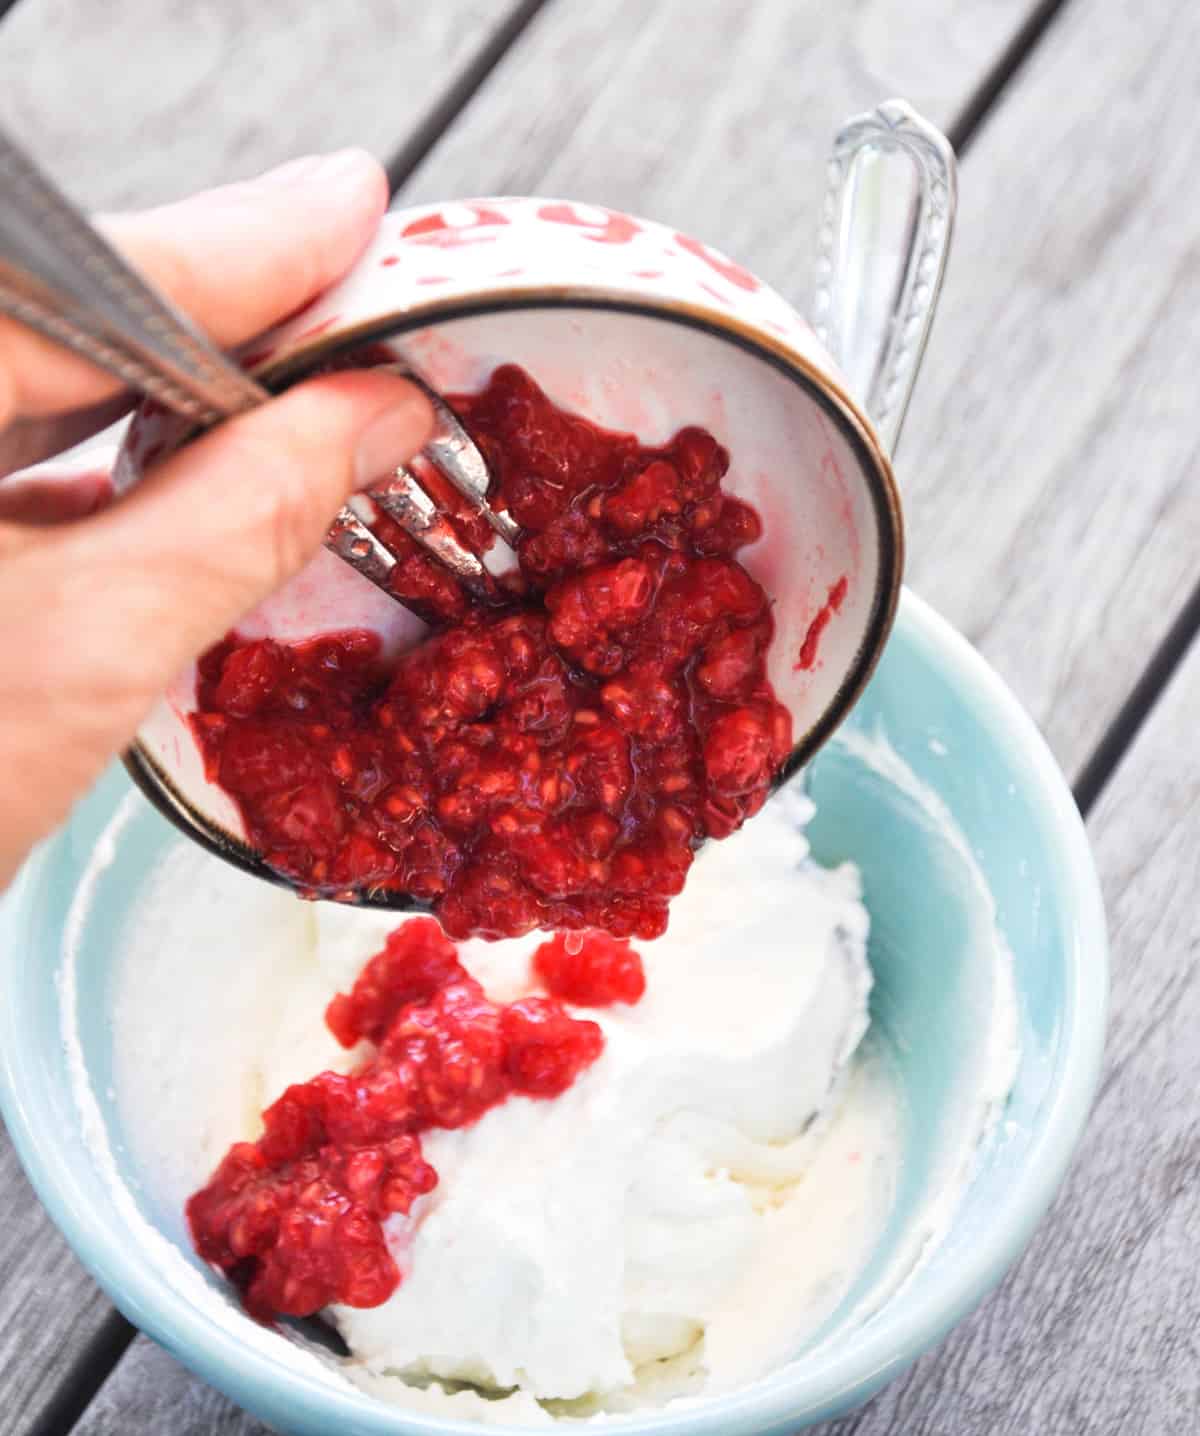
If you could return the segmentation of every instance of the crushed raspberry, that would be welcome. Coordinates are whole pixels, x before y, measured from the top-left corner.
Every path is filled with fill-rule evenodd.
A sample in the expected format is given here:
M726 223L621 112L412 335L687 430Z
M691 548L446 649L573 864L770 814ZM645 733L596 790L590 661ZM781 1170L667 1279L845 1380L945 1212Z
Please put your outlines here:
M514 1090L532 1097L549 1098L561 1095L572 1083L580 1070L594 1062L603 1050L603 1035L596 1024L569 1017L555 1000L530 997L512 1004L503 1012L503 1028L507 1046L506 1069Z
M402 1278L388 1247L383 1225L392 1214L409 1214L418 1198L434 1189L438 1175L422 1157L421 1132L469 1125L513 1094L546 1100L562 1094L603 1051L603 1034L595 1023L570 1017L554 999L533 997L507 1005L492 1003L459 962L456 950L431 919L412 919L389 935L384 949L369 961L349 994L338 994L329 1005L326 1022L343 1046L372 1042L375 1052L347 1076L327 1071L289 1088L263 1114L263 1133L257 1142L233 1145L206 1186L187 1203L187 1217L197 1252L236 1283L248 1312L265 1322L278 1314L304 1317L334 1302L359 1307L379 1306L393 1293Z
M586 933L557 934L537 949L533 959L534 972L552 996L578 1006L605 1006L617 1003L635 1004L645 992L645 979L641 957L625 939L615 939L606 933L594 931Z
M249 839L270 865L318 896L390 888L430 905L451 936L511 937L532 929L603 929L619 937L657 937L701 840L729 835L760 806L791 746L790 716L775 697L764 666L774 630L767 597L734 556L762 532L755 511L722 491L729 456L706 431L688 427L662 448L646 448L630 435L607 432L555 406L523 371L506 365L480 394L453 400L495 475L492 501L518 520L520 572L500 608L474 606L442 571L381 517L377 529L406 556L397 569L397 590L440 620L441 628L386 666L371 634L346 632L292 645L229 638L201 659L194 729L210 777L237 801ZM479 543L478 518L461 517L447 500L465 534Z
M428 1002L442 988L466 976L458 961L457 951L434 919L418 918L409 920L387 936L384 950L375 956L358 977L350 994L336 994L326 1012L326 1024L341 1044L349 1049L363 1039L378 1045L382 1043L400 1007L415 1002Z
M724 795L739 796L751 793L765 785L773 768L774 742L771 728L773 715L767 707L740 707L721 715L711 728L704 747L704 761L710 789Z

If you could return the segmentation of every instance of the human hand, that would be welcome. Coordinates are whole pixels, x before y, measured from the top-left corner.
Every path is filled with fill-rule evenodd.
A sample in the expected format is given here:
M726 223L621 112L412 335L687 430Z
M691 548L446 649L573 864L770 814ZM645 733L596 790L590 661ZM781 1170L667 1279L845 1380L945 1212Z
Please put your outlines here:
M124 747L159 694L185 665L309 560L349 492L409 458L427 438L433 417L415 387L390 374L346 372L311 380L224 424L153 467L136 490L112 503L108 480L92 474L69 482L2 477L60 451L112 422L132 401L109 376L6 319L0 319L0 776L6 787L0 825L0 889L7 883L32 845L57 825L114 754ZM359 151L295 161L252 182L224 187L154 211L102 220L100 226L133 263L223 348L241 344L301 307L349 269L369 240L387 203L386 181L378 163Z

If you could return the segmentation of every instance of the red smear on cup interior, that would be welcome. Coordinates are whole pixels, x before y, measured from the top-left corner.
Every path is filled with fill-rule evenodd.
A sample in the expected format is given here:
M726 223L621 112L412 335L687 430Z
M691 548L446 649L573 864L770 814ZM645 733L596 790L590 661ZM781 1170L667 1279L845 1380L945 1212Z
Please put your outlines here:
M848 578L844 574L828 590L827 599L810 623L799 652L798 659L794 666L795 671L812 670L818 661L820 641L833 616L840 611L848 590Z

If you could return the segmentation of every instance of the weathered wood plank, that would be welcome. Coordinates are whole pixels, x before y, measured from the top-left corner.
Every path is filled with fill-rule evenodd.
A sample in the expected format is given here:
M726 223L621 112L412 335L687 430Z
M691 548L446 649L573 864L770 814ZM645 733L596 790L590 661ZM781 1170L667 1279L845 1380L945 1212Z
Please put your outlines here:
M963 225L927 383L907 438L916 581L1012 678L1072 770L1086 755L1149 650L1197 579L1197 446L1185 356L1196 343L1198 201L1184 178L1196 161L1197 19L1161 2L1136 6L1072 3L992 115L963 168ZM1015 1436L1019 1433L1194 1433L1200 1418L1196 1355L1196 1240L1200 1228L1193 1098L1200 1075L1197 1047L1196 796L1200 778L1192 736L1200 689L1200 657L1193 653L1090 817L1113 928L1114 988L1107 1074L1090 1128L1065 1190L1023 1263L973 1319L860 1415L827 1428L828 1436ZM981 214L972 196L991 197L996 208Z
M1034 6L1031 0L971 0L967 3L885 0L835 7L818 0L766 5L750 0L657 0L554 0L403 190L404 201L474 194L561 194L638 212L711 238L787 291L807 298L825 153L840 120L891 95L901 92L939 125L951 125Z
M1159 0L1140 5L1074 0L982 130L964 168L960 231L928 370L905 442L903 462L912 546L912 582L978 645L1015 686L1070 771L1089 753L1196 581L1200 539L1200 494L1194 482L1199 454L1189 356L1200 339L1199 198L1190 178L1200 160L1200 138L1192 119L1200 94L1200 13Z
M144 1337L139 1337L89 1406L71 1436L271 1436L268 1428L243 1412L214 1389L191 1376L176 1360Z
M74 1354L93 1338L111 1308L101 1292L90 1282L40 1206L19 1165L6 1134L0 1126L0 1196L5 1218L0 1224L0 1415L0 1430L15 1433L25 1431L49 1393L61 1380Z
M459 72L517 5L519 0L439 0L438 4L406 5L390 0L344 0L317 6L303 0L225 0L219 4L126 0L98 5L85 0L38 0L17 6L0 31L0 122L25 143L72 195L91 207L116 208L160 202L217 182L243 178L300 153L357 144L388 158L431 110Z

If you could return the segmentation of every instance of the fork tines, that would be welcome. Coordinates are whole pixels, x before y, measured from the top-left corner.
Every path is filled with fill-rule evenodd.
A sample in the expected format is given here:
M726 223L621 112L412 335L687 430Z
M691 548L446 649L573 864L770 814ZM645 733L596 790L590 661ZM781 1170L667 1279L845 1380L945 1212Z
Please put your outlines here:
M491 476L483 455L445 400L405 364L386 366L424 390L434 409L435 430L419 457L443 478L485 519L497 538L484 558L465 545L451 517L442 510L411 467L400 466L367 492L370 499L443 566L473 596L490 602L498 598L494 576L516 566L514 545L520 529L506 511L494 509L488 501ZM326 546L368 580L396 597L390 583L399 558L372 529L368 520L350 504L339 515L326 538Z

